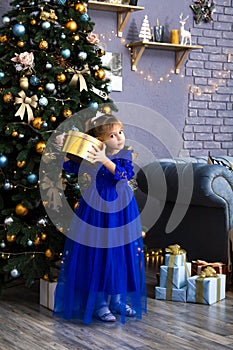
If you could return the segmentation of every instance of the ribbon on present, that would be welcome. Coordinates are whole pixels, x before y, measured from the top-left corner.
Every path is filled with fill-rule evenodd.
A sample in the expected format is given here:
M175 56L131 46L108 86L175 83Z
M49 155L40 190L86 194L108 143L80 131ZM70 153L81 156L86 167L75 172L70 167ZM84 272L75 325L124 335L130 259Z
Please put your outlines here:
M196 302L199 303L204 303L205 299L204 296L204 287L205 279L208 278L217 278L217 301L221 300L220 299L221 284L221 280L216 271L213 267L209 266L207 266L201 273L201 274L196 280Z
M42 183L41 184L41 188L44 190L48 190L47 194L49 202L49 206L52 207L52 205L54 210L58 210L62 205L61 196L60 198L59 190L64 190L64 186L61 181L55 182L51 180L48 176L45 176Z
M77 70L73 68L69 68L68 67L67 72L72 73L74 74L69 84L69 86L73 88L77 85L77 84L79 80L80 88L80 93L83 89L84 90L88 91L87 85L84 77L83 74L90 74L90 70L87 64L85 65L83 70Z
M27 97L24 91L23 90L19 92L19 96L21 97L15 97L15 102L16 104L20 104L21 102L21 105L18 110L15 114L15 116L20 116L20 119L23 120L25 112L26 111L27 111L28 117L28 123L34 119L33 114L32 108L30 107L36 108L38 99L37 95L33 95L32 97Z
M197 261L192 261L192 264L196 264L197 266L197 273L198 275L201 274L202 270L203 267L207 267L209 266L213 268L217 268L219 269L219 273L222 274L222 268L224 264L221 262L216 262L210 263L203 260L195 260Z

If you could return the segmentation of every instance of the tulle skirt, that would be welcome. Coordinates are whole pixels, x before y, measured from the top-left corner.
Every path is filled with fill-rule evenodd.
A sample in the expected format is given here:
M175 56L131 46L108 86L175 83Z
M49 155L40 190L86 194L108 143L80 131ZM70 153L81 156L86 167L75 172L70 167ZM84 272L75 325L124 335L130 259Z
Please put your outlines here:
M136 317L140 319L146 310L146 293L144 267L143 241L141 235L141 226L137 204L131 190L126 184L121 183L118 189L119 198L123 201L119 209L119 201L114 208L115 198L113 189L105 188L99 200L91 187L86 192L80 203L70 227L69 236L66 240L55 297L54 315L66 319L81 319L86 325L90 323L94 315L99 295L104 295L109 302L112 296L120 295L121 302L129 304L136 312ZM120 322L125 323L126 317L122 313Z

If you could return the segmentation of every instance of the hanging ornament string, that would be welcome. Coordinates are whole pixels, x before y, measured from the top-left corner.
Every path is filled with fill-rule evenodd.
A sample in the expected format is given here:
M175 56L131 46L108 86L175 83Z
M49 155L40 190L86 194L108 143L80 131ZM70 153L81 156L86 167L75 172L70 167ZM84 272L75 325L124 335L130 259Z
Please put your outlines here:
M24 91L23 90L19 92L19 96L21 97L15 97L15 102L16 104L20 104L21 102L21 105L18 110L15 114L15 116L20 116L21 120L23 120L25 112L27 109L28 119L28 123L34 119L33 114L32 108L30 107L36 108L38 99L37 95L33 95L32 97L27 97Z
M68 68L68 70L67 71L74 74L69 84L69 86L73 88L77 85L77 84L79 80L80 86L80 93L83 89L84 90L88 91L87 85L84 77L83 74L90 74L90 70L88 66L89 65L85 65L83 70L76 70L73 68Z

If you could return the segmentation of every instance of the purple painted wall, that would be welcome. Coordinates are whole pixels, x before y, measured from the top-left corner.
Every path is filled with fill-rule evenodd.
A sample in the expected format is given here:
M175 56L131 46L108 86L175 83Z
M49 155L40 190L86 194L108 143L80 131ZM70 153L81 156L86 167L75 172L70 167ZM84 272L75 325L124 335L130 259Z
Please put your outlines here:
M205 155L209 152L213 155L233 155L233 114L232 110L233 96L232 92L233 80L232 70L233 66L233 25L232 21L233 7L233 0L215 0L216 9L213 15L214 22L196 24L193 19L193 13L190 7L192 0L187 1L183 0L138 0L138 6L144 6L146 10L133 12L121 38L117 38L117 16L115 12L89 10L90 17L95 23L95 32L99 34L106 51L122 53L123 63L123 92L117 92L113 91L111 96L114 101L120 103L129 103L138 104L156 112L174 126L183 141L181 155ZM188 58L184 64L179 75L174 74L175 53L171 51L146 50L140 60L137 73L131 70L130 54L129 50L125 45L132 37L132 28L136 25L138 33L144 16L148 15L150 26L154 26L157 18L165 27L165 40L169 42L170 30L179 28L179 16L181 12L189 17L185 29L191 30L193 44L202 45L204 49L191 51ZM145 132L139 132L138 137L142 143L158 157L168 156L166 149L163 145ZM0 6L0 13L4 13L10 0L2 0ZM163 143L169 142L170 133L163 130L165 138ZM138 108L139 114L135 117L143 119L143 108ZM135 132L130 130L131 135Z

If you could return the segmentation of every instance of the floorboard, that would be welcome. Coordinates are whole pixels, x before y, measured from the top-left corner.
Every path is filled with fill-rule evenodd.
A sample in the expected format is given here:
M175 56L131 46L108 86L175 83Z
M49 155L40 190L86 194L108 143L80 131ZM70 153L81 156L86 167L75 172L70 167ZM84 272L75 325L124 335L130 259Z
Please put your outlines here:
M203 349L212 350L233 349L233 293L228 291L224 300L210 306L206 305L155 300L154 295L154 288L158 282L156 278L156 269L148 267L147 274L148 313L140 320L129 319L124 326L119 322L108 324L96 320L90 325L84 325L78 321L70 322L54 318L51 311L39 305L39 287L37 282L31 289L25 288L23 284L14 284L6 289L0 299L0 350L120 350L156 350L186 350L190 349L197 350Z

